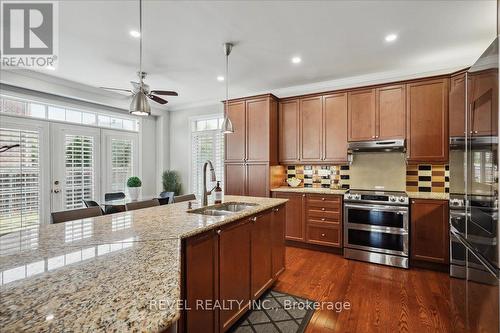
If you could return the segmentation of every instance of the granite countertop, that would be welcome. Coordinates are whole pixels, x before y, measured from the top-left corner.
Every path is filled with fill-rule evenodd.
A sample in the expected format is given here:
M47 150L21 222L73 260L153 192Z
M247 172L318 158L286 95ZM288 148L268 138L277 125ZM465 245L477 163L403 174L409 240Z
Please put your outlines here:
M327 194L331 194L342 195L348 190L344 189L340 189L322 188L300 187L288 187L282 186L284 187L280 187L271 189L271 191L276 192L284 192L305 193L310 193Z
M425 199L444 200L449 200L449 193L429 192L406 192L410 199Z
M285 203L287 199L226 196L224 201L248 202L258 204L243 211L226 216L206 216L187 212L188 206L187 202L150 208L64 223L27 227L22 230L0 236L0 321L3 332L31 331L36 332L48 331L121 332L155 332L163 330L172 325L179 317L180 283L181 239L189 237Z

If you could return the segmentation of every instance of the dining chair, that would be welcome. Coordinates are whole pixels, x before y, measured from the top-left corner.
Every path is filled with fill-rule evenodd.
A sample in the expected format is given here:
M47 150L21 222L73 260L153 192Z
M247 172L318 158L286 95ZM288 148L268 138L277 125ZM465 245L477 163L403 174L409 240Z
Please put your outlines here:
M88 207L90 208L85 208L70 210L55 212L51 212L52 223L58 223L65 222L73 220L88 218L93 217L102 216L102 211L100 207Z
M127 211L140 209L158 206L160 205L158 199L155 198L155 199L140 201L132 202L126 204L126 209Z
M187 194L185 195L176 196L173 198L173 202L176 203L193 200L196 200L196 196L193 194Z
M161 192L158 199L161 206L162 205L168 204L173 202L174 194L174 192L162 191L164 192Z
M97 202L92 200L84 200L84 199L82 200L85 205L87 208L94 207L98 207L101 209L103 216L105 213L104 211Z
M105 193L105 201L113 200L122 199L126 197L125 193L121 192L113 192L109 193Z

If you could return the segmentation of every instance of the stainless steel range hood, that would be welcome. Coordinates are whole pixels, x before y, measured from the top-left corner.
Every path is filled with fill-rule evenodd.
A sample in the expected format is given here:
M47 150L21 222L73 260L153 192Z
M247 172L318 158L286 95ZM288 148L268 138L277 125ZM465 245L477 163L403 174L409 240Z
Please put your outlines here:
M397 139L395 140L381 140L373 141L351 142L348 143L348 153L351 154L357 152L405 152L406 148L404 139Z

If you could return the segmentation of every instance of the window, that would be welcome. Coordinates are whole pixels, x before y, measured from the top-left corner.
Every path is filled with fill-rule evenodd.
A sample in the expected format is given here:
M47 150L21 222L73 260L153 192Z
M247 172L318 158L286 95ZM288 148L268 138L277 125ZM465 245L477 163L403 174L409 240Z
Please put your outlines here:
M0 96L0 112L18 116L37 118L79 124L132 131L139 131L139 124L137 119L131 118L110 116L96 112L90 112L79 110L71 109L59 106L42 104L11 97Z
M94 200L94 139L92 136L74 135L65 135L65 187L65 209L73 209L83 207L82 199Z
M214 166L217 180L221 182L221 187L223 188L224 163L223 159L224 153L224 136L220 130L223 118L217 116L209 118L205 118L192 121L191 146L192 153L191 160L191 191L198 196L201 196L203 192L203 180L202 169L203 165L206 160L211 160ZM207 179L210 180L209 176Z
M0 234L17 230L22 227L38 224L40 219L40 141L39 132L14 128L0 128L0 146L19 144L20 146L2 153L0 160Z
M111 173L112 171L111 180L111 186L113 192L125 192L126 185L127 179L133 175L133 144L132 140L122 139L111 139Z

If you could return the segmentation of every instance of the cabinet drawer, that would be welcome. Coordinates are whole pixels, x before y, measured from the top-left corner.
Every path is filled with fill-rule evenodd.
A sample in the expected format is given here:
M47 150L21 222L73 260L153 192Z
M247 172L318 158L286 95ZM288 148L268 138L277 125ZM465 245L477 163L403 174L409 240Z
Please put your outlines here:
M310 201L321 201L336 202L340 202L341 197L337 195L319 194L307 194L307 200Z
M332 201L328 201L314 200L308 199L307 202L307 207L309 208L320 209L324 207L334 209L338 211L339 210L341 206L340 202Z
M328 225L332 224L339 225L340 221L340 216L334 217L327 217L315 216L311 216L307 218L307 223L310 224L324 224Z
M340 226L328 226L312 224L307 225L307 239L309 243L313 243L321 245L340 247L341 245L341 241Z
M334 219L338 221L340 218L340 212L338 209L325 207L309 207L306 213L307 217L311 217L328 218Z

